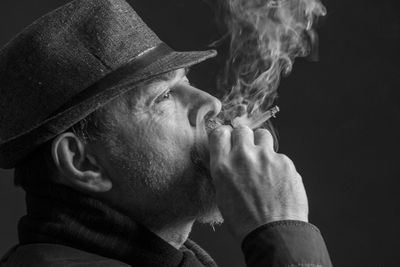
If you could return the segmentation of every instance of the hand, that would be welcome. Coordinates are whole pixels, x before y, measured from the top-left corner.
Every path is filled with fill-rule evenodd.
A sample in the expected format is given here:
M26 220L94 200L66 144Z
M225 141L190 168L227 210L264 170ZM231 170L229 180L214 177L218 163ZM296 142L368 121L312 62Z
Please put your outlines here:
M264 224L275 221L284 220L295 220L308 221L308 201L302 180L293 163L287 156L274 152L273 147L273 138L269 130L261 129L254 131L247 127L241 127L233 129L229 126L221 126L213 131L210 136L210 168L216 190L218 206L230 231L240 242L251 231Z

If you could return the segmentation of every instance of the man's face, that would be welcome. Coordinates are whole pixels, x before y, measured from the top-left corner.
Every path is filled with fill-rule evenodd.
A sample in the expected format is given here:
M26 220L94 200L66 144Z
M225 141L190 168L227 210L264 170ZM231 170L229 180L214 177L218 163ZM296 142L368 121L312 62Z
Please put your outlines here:
M112 132L106 141L104 157L105 168L113 183L114 192L118 192L117 204L126 209L140 220L155 227L159 224L171 222L178 219L195 219L205 222L220 222L222 219L215 203L215 192L209 172L198 164L200 155L204 153L199 145L207 142L204 132L204 117L211 114L215 115L220 112L221 105L220 101L212 96L190 85L184 69L180 69L133 90L127 94L125 104L113 105L107 119L110 123Z

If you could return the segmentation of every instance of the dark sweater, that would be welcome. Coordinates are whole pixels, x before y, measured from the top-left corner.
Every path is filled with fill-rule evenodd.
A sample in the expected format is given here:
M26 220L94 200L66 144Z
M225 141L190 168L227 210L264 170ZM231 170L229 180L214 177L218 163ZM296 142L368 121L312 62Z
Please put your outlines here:
M19 233L20 244L13 248L3 259L0 266L5 267L27 266L32 267L62 267L123 266L206 267L217 266L211 257L202 249L188 238L180 250L176 249L143 226L133 221L122 213L95 199L91 198L64 186L56 185L42 186L38 188L28 188L27 193L27 215L20 220L18 229ZM311 224L295 221L282 221L265 225L255 230L246 237L242 245L242 249L248 266L300 266L304 267L331 266L330 260L323 240L317 228Z

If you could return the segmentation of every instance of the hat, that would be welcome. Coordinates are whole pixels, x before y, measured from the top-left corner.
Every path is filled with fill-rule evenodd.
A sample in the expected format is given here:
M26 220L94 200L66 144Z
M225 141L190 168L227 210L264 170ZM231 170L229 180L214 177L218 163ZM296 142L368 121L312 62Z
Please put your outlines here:
M13 168L26 156L39 146L67 129L94 111L132 88L139 83L163 73L193 65L216 55L216 51L176 52L161 41L156 35L141 19L128 3L122 0L75 0L38 19L12 40L0 51L0 168Z

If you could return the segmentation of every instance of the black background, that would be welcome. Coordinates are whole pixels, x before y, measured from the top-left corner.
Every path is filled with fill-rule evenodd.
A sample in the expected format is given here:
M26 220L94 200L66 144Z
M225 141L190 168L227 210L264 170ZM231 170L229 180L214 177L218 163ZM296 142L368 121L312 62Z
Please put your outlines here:
M277 103L282 110L275 121L280 135L280 152L288 155L295 163L304 180L310 203L310 221L320 228L327 243L334 266L400 266L398 253L400 246L400 182L400 155L400 126L400 70L399 66L400 30L400 2L396 0L330 0L324 2L328 10L328 16L322 21L318 30L320 38L320 62L311 62L303 59L297 60L292 74L283 80L279 89L280 95ZM204 49L208 43L218 36L210 8L200 0L133 0L129 1L161 38L177 50ZM38 17L68 1L59 0L0 0L0 45L4 44L14 35ZM12 187L12 171L0 171L0 254L17 241L15 224L24 211L23 192ZM196 226L191 237L205 247L221 266L244 266L239 245L235 243L224 227L217 227L215 233L209 226ZM213 75L218 69L218 59L196 67L190 74L195 85L214 93Z

